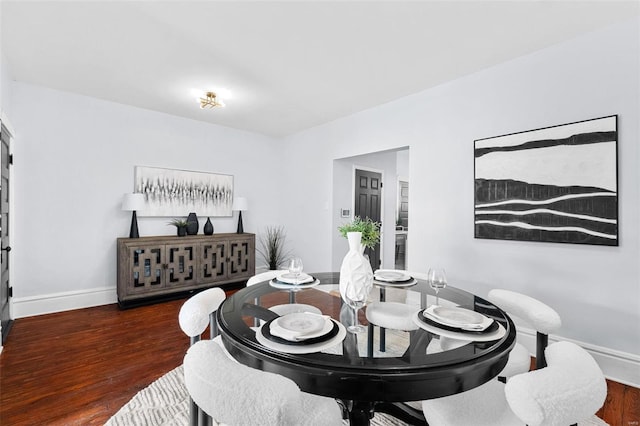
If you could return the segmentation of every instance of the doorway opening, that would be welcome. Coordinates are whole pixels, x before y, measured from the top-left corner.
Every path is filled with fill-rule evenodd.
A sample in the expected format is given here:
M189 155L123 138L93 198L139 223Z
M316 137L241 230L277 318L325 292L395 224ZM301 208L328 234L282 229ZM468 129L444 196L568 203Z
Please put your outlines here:
M356 156L337 159L333 161L333 189L332 204L334 208L332 214L332 229L336 230L332 235L332 270L339 270L343 259L348 250L347 240L341 237L337 231L338 227L351 220L356 216L356 194L360 179L356 177L356 170L380 173L380 210L379 214L381 225L381 243L379 249L379 260L373 269L395 269L396 247L396 226L398 219L398 194L399 190L398 181L401 176L408 182L409 170L409 147L402 147L395 149L368 153ZM408 202L406 206L408 216Z

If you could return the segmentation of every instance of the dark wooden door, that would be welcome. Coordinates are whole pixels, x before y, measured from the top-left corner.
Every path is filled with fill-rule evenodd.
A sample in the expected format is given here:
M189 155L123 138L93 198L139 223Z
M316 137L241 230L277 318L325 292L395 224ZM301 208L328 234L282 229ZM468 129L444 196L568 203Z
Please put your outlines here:
M406 231L408 227L408 202L409 186L409 182L403 181L399 181L399 186L398 219L398 225L402 226Z
M354 211L355 215L363 218L370 218L376 222L380 222L381 216L382 194L382 176L380 173L356 169L355 176L355 202ZM373 248L364 250L369 257L373 270L380 269L380 243Z
M5 127L0 125L0 142L1 147L0 152L1 157L0 164L0 239L1 246L0 257L0 317L2 332L2 342L5 342L11 326L10 307L9 300L11 296L10 290L9 275L10 236L9 221L9 168L11 163L9 146L10 140L10 136Z

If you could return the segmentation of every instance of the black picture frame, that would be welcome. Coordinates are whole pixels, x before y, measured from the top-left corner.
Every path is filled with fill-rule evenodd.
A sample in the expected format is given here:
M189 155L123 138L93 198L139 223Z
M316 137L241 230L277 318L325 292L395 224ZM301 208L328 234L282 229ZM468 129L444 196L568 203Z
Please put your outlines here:
M617 145L618 139L617 114L598 118L475 140L474 145L474 238L489 239L618 246L618 180Z

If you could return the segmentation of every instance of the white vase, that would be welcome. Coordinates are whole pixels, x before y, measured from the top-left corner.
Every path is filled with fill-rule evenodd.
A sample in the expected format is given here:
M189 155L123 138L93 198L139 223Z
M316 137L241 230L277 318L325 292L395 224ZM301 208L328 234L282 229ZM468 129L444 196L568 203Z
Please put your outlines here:
M344 301L347 287L350 282L364 289L368 295L373 285L373 272L370 264L367 258L363 256L364 248L361 242L362 233L358 232L348 232L347 237L349 245L349 251L344 258L341 266L339 283L340 295Z

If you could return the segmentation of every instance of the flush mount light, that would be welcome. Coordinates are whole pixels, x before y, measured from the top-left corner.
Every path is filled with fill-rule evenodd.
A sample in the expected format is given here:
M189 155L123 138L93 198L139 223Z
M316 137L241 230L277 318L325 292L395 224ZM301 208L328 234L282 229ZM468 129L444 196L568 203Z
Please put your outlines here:
M203 94L205 95L199 97L198 100L200 104L201 109L207 108L224 107L225 105L222 99L214 92L207 92Z

